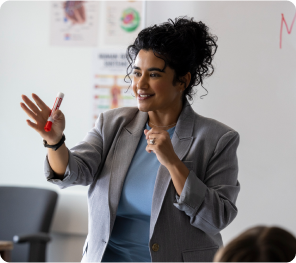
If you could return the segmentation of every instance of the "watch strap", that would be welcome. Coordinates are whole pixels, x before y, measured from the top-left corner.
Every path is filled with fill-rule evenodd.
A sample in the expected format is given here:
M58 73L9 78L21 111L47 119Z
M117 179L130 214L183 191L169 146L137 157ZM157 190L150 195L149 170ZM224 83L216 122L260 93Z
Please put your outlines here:
M47 141L45 140L43 140L44 147L51 148L55 150L55 151L63 144L66 139L65 135L63 134L62 138L61 139L57 144L53 145L51 145L47 144Z

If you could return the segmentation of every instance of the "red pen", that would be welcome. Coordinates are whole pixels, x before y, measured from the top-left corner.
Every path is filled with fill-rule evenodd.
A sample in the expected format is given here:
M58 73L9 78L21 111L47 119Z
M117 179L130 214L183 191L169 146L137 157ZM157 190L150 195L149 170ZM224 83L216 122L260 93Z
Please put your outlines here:
M60 106L64 96L64 94L60 92L58 93L56 98L52 109L50 113L46 124L44 128L45 131L48 132L51 130L52 124L54 122L54 118L53 120L52 116L57 109L59 109Z

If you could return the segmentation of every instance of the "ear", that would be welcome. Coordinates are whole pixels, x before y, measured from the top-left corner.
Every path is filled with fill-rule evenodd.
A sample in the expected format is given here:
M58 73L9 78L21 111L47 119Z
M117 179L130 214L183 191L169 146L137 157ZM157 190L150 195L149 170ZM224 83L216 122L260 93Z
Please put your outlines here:
M186 85L182 84L183 88L182 86L182 91L184 91L188 86L190 82L191 78L191 74L192 73L188 72L183 76L182 75L182 80L186 83L184 84Z
M185 74L186 78L186 89L188 87L191 80L191 73L189 72L187 72L186 76Z

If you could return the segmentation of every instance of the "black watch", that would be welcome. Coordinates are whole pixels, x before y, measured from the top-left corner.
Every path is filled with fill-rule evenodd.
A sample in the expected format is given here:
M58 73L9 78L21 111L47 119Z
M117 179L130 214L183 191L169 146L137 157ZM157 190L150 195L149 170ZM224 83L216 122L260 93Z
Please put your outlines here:
M43 139L43 141L44 147L51 148L55 150L55 151L63 144L66 139L64 133L61 139L57 144L53 145L48 145L46 140Z

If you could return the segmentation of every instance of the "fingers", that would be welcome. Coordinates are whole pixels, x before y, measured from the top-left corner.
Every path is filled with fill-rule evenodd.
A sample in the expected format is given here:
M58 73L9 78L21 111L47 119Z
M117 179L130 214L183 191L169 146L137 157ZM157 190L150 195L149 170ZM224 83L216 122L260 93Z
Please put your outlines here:
M60 111L62 110L57 109L59 110L56 110L53 114L53 118L54 120L58 120L58 119L62 118L62 114L64 114Z
M146 136L146 139L148 139L151 134L162 134L163 132L167 132L162 130L161 130L153 128L149 130L146 130L145 128L144 132ZM145 132L146 131L148 132Z
M41 110L48 111L48 115L51 110L36 94L32 93L32 96L34 100L38 106Z
M29 120L26 120L28 125L34 129L37 130L37 125Z
M27 107L24 103L20 103L20 104L22 108L26 113L29 117L33 119L37 122L37 115L29 109Z
M147 145L145 150L149 153L154 152L152 153L156 153L151 149L149 148L151 148L150 145Z
M22 94L22 98L23 100L35 114L36 116L40 111L37 107L27 96L23 95ZM27 107L26 108L27 110Z

